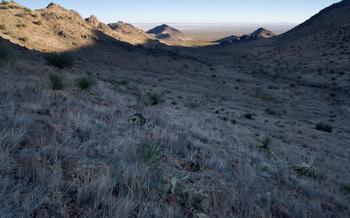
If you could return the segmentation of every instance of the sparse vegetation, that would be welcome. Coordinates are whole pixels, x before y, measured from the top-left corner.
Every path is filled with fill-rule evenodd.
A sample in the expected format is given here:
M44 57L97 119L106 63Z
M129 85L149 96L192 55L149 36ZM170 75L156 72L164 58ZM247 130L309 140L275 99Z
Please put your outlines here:
M76 81L76 85L82 90L87 90L91 88L95 83L95 80L90 77L85 77L81 78Z
M246 119L253 120L253 114L249 113L245 114L244 115L244 116Z
M333 131L333 127L328 124L324 123L318 123L317 125L316 123L315 129L321 131L331 133Z
M8 61L9 57L9 50L5 44L0 42L0 64L5 62Z
M63 90L65 87L64 80L63 76L62 76L55 74L50 74L49 76L50 88L54 90Z
M26 26L26 24L22 23L18 23L20 24L16 24L16 27L21 28L25 28Z
M257 142L257 144L258 148L266 150L269 150L269 147L272 141L270 137L263 137L262 139L258 139Z
M27 37L20 37L19 40L23 42L25 42L29 41L29 38Z
M161 150L160 145L149 141L146 141L136 145L135 151L136 159L142 163L143 163L152 167L159 167L159 163L161 159Z
M312 178L316 178L316 173L313 166L311 166L306 164L303 164L299 165L293 166L294 171L299 175Z
M6 26L4 24L0 24L0 30L6 30Z
M164 102L163 96L161 94L154 92L149 92L147 93L143 96L141 97L141 101L144 105L149 106L155 106L160 104Z
M45 56L46 61L47 59L48 64L56 67L61 69L66 68L72 67L74 62L74 60L72 56L67 53L50 53Z

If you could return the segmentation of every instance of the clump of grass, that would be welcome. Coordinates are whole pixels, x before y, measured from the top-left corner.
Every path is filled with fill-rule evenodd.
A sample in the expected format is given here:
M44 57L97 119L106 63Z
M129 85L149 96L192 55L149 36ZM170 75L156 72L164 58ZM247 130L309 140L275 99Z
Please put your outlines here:
M293 166L293 170L299 175L308 177L312 178L316 178L316 173L313 166L311 164L311 166L306 164L303 164L299 165Z
M89 77L85 77L81 78L76 81L76 85L82 90L87 90L91 88L95 83L95 80Z
M152 142L147 141L136 145L135 153L137 161L138 161L147 165L152 166L159 166L159 162L161 159L161 152L160 145Z
M315 129L321 131L331 133L333 131L333 127L328 124L322 123L318 123L317 125L316 123Z
M269 147L272 141L270 137L264 137L264 138L257 140L257 144L258 148L266 150L269 150Z
M25 42L29 41L29 38L27 37L21 37L17 39L21 40L19 41Z
M246 119L253 120L253 114L249 113L245 114L244 115L244 116Z
M161 94L154 92L149 92L145 94L141 99L142 103L147 106L154 106L160 104L164 102L163 96Z
M343 190L348 193L350 194L350 184L344 184L343 186Z
M49 53L51 54L47 54L45 58L47 60L48 64L61 69L66 68L72 67L74 62L74 61L73 57L66 53Z
M50 88L54 90L63 90L65 86L64 82L64 78L62 76L54 74L50 74L49 76Z
M276 115L276 112L273 110L269 108L266 108L265 111L267 114L272 115Z

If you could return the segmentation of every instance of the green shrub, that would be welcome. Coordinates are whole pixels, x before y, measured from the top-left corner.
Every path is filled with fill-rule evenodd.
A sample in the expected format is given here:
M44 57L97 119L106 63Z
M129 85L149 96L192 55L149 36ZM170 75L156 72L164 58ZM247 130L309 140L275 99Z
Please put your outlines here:
M73 58L68 54L66 53L49 53L51 54L47 54L45 58L47 60L48 64L56 67L61 69L66 68L72 67L74 62Z
M92 87L95 83L95 79L94 81L93 79L88 77L83 77L85 78L81 78L77 80L76 85L82 90L87 90L91 88L91 85Z
M333 127L327 124L323 123L318 123L317 125L316 123L315 129L317 130L326 132L331 133L333 129Z
M147 106L154 106L160 104L164 102L164 100L161 94L153 92L150 92L146 94L142 97L141 101Z
M65 86L64 84L64 80L62 76L57 75L53 74L50 74L49 76L50 88L54 90L63 90Z
M143 142L141 143L136 145L136 149L135 152L137 161L138 161L147 165L151 166L155 166L159 165L159 161L161 160L161 152L160 145L152 143L153 142Z

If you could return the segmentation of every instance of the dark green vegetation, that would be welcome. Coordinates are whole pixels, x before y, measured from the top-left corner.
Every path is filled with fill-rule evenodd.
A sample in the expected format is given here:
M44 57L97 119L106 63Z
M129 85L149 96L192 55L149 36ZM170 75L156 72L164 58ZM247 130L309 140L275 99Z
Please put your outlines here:
M63 90L65 87L64 79L63 76L62 76L55 74L50 74L49 77L50 88L54 90Z
M66 53L50 53L45 56L46 61L47 59L48 64L56 67L61 69L66 68L72 67L74 62L74 60L72 56Z

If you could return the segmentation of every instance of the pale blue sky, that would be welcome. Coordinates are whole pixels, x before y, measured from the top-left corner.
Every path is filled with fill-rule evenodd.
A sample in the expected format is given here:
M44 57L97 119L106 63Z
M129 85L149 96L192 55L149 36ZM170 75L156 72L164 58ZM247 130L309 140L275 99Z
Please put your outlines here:
M322 9L340 0L241 0L147 0L56 0L55 2L69 9L73 9L77 11L84 17L94 14L102 21L107 22L113 22L121 20L132 23L216 23L292 23L301 23ZM18 3L33 9L42 8L49 4L53 0L17 0Z

